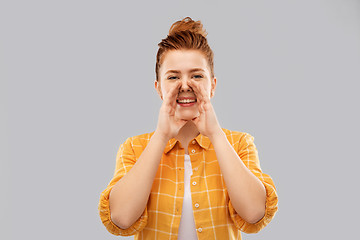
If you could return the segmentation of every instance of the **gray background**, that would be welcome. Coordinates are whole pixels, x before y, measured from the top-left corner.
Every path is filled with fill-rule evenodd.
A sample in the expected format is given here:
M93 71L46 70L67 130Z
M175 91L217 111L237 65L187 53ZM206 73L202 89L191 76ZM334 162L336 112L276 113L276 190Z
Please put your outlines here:
M170 24L187 16L202 21L209 34L208 39L215 54L215 74L219 80L213 104L222 127L252 134L258 147L262 170L273 177L279 194L279 210L273 221L257 235L242 234L244 239L354 239L359 222L358 166L359 130L360 30L360 1L351 0L325 0L199 1L87 1L83 0L35 1L0 1L1 152L1 239L126 239L110 235L101 224L97 208L100 193L111 179L114 170L116 153L120 144L128 137L155 130L160 101L153 86L157 43L166 37Z

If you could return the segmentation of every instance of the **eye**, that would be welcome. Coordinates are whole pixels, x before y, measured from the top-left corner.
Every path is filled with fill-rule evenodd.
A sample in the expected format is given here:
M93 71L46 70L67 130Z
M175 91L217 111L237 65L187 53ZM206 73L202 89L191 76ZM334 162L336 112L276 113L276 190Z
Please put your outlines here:
M170 76L166 79L173 80L179 78L176 76Z
M203 76L201 75L195 75L192 77L196 78L200 79L198 78L203 78Z

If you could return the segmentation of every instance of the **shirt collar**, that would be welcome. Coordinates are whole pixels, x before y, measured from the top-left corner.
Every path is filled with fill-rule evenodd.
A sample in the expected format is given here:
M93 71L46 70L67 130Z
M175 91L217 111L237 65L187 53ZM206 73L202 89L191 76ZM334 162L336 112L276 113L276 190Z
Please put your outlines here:
M179 140L177 140L174 138L173 138L169 140L166 146L164 151L166 155L174 146L175 146L178 141Z
M201 134L199 134L195 139L199 145L203 148L207 150L209 149L211 143L209 138ZM166 146L164 151L166 155L175 145L179 141L174 138L173 138L169 140Z

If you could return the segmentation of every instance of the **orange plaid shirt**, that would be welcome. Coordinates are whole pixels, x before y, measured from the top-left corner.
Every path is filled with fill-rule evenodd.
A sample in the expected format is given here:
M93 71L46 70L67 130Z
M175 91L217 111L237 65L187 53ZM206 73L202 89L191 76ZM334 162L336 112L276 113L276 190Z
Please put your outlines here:
M189 144L189 151L193 172L191 179L191 194L193 206L193 212L198 239L241 239L240 231L247 233L256 233L266 226L273 218L277 210L278 199L275 186L270 176L262 172L259 162L257 149L254 143L254 137L247 133L240 132L223 129L229 141L238 154L240 158L253 174L258 177L265 186L267 199L265 216L256 223L252 224L245 221L238 215L231 203L214 149L209 139L200 134ZM117 153L115 174L105 190L100 194L99 211L102 222L110 233L124 236L135 235L135 239L177 239L182 210L184 191L184 157L185 151L177 140L173 138L167 143L157 172L154 180L147 205L142 215L133 225L126 229L121 229L111 221L109 205L109 194L114 184L122 178L133 166L147 145L154 132L129 138L121 145Z

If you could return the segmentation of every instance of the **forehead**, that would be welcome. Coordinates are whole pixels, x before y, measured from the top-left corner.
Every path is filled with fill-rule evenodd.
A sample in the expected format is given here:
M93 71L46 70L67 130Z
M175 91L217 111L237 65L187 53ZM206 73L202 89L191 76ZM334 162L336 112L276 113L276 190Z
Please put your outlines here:
M186 72L191 69L194 68L200 68L205 71L209 70L207 68L207 63L206 59L202 53L200 51L196 50L171 50L164 54L163 63L162 61L161 67L161 71L160 69L161 75L165 73L169 70L177 70L182 72Z

